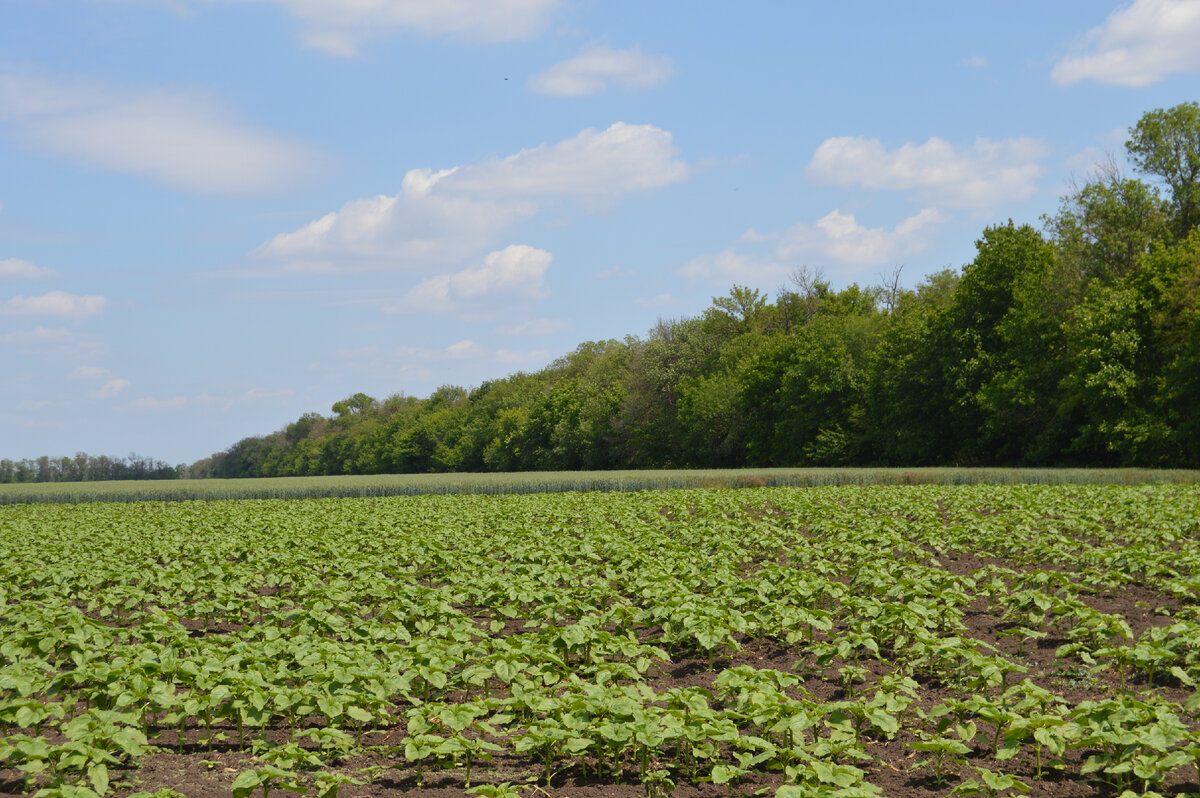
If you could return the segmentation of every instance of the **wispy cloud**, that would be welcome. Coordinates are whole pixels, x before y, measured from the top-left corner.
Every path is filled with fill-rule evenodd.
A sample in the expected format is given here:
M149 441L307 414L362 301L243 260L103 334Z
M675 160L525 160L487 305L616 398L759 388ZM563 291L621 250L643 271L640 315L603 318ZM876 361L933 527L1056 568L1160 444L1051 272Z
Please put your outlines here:
M240 194L280 190L308 176L321 159L311 147L244 122L204 93L186 90L132 88L83 79L8 74L0 75L0 118L13 126L21 143L32 150L68 159L89 168L135 175L184 190L220 194Z
M662 306L675 302L673 295L669 293L662 293L657 295L649 297L642 297L634 299L634 303L640 307L647 308Z
M1061 85L1071 85L1084 80L1133 87L1149 85L1170 74L1200 70L1200 0L1135 0L1112 12L1103 24L1088 32L1075 50L1058 61L1051 72L1052 80Z
M550 356L548 351L543 349L524 351L519 351L504 349L498 349L495 353L496 362L510 366L538 366L543 365L548 361Z
M564 319L537 318L528 320L515 325L497 327L492 331L498 335L521 336L541 336L562 333L571 330L571 321Z
M38 327L32 330L12 332L0 336L0 344L8 344L20 346L32 346L50 344L68 344L74 341L74 337L70 331L60 328L52 328Z
M89 396L96 398L109 398L117 395L124 391L131 384L129 380L123 379L112 379L105 382L103 386L95 391L89 392Z
M536 93L567 97L584 96L604 91L613 86L628 89L650 88L666 82L675 72L675 65L669 58L644 54L639 48L620 50L600 46L586 48L572 58L562 61L531 77L528 82L529 88Z
M112 373L109 369L95 366L85 365L80 365L69 374L72 379L94 380L110 378Z
M166 399L160 399L153 397L144 397L131 401L128 406L133 409L154 411L178 409L184 407L187 403L187 398L183 396L176 396Z

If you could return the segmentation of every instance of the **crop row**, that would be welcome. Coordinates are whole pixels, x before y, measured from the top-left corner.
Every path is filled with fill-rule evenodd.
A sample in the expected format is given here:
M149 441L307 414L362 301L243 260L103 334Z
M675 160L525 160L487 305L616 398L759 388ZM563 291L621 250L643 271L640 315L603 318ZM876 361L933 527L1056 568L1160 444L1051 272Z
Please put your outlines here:
M1169 790L1200 783L1196 685L1200 678L1200 492L1191 487L973 487L683 490L618 494L0 507L0 769L0 782L40 795L85 796L172 787L143 779L138 766L167 753L232 767L229 788L239 795L282 788L331 796L380 794L384 784L452 784L484 795L512 793L526 783L640 783L653 795L682 782L775 789L782 795L872 795L898 777L934 794L1007 794L1028 789L1048 795L1063 778L1095 790Z

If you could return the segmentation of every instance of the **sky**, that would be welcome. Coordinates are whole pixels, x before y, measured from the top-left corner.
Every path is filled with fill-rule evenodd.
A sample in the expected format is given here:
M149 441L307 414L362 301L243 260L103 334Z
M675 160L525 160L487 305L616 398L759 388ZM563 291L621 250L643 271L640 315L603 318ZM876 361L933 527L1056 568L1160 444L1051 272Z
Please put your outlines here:
M249 435L267 434L351 394L426 396L442 384L466 386L545 366L583 342L645 334L658 320L696 316L737 283L775 296L798 268L820 269L834 287L876 283L899 268L909 288L932 272L969 263L982 230L1010 219L1039 226L1073 184L1107 159L1122 161L1127 131L1146 111L1200 99L1200 0L918 2L748 2L532 0L0 0L0 457L137 454L190 464Z

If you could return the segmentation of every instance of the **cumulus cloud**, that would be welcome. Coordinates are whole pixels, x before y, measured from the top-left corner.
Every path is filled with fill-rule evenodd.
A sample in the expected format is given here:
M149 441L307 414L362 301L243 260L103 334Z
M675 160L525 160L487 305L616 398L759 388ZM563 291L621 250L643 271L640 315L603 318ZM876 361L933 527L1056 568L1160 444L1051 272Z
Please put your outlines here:
M1052 69L1051 78L1060 85L1070 85L1089 79L1102 83L1136 87L1155 83L1168 74L1200 70L1200 0L1136 0L1112 12L1102 25L1088 32L1075 51L1059 60Z
M603 130L585 129L574 137L552 145L543 145L508 156L457 169L447 176L447 189L492 196L541 198L559 196L587 199L611 198L636 191L662 187L685 179L692 169L679 159L671 133L651 125L637 125L618 122Z
M528 86L534 92L551 95L569 97L589 95L607 90L611 86L632 89L648 88L664 83L674 74L675 68L670 58L645 55L640 49L618 50L606 47L588 47L573 57L556 64L529 79Z
M889 151L880 140L861 137L834 137L826 140L819 146L807 168L807 177L824 184L913 192L924 201L943 206L988 209L1007 202L1024 200L1036 192L1036 181L1043 171L1036 161L1049 154L1045 142L1030 138L1015 138L998 141L980 137L970 148L959 148L936 136L919 145L909 143Z
M242 194L281 189L306 176L320 159L311 148L280 135L247 124L206 95L192 91L130 88L87 80L8 74L0 76L0 118L13 125L20 140L31 149L72 160L86 167L140 176L177 188L205 193Z
M534 299L546 297L548 293L544 286L544 275L552 260L551 252L526 245L511 245L502 250L491 252L485 257L482 265L453 274L437 275L419 284L406 294L406 302L411 307L437 311L451 310L460 307L465 303L502 297Z
M756 255L729 249L695 258L676 271L682 277L709 281L720 284L755 282L762 283L785 278L799 262L827 262L850 268L855 271L886 264L906 255L922 251L932 243L933 236L947 218L937 209L928 208L901 221L891 229L867 227L859 223L854 215L836 209L813 223L796 223L778 235L778 244L769 255Z
M831 260L838 263L859 267L881 265L907 254L921 251L928 246L931 236L947 218L936 209L928 208L898 223L892 230L864 227L858 223L854 215L835 210L811 225L801 223L794 225L783 233L776 253L782 258L792 260L803 257Z
M38 266L26 260L12 258L0 260L0 281L33 280L47 279L57 276L57 272L49 268Z
M543 145L508 156L441 170L415 169L405 174L399 194L355 200L293 232L280 234L255 250L260 257L283 260L287 269L334 271L357 267L421 267L432 262L453 262L473 254L495 239L500 231L537 213L544 203L571 198L590 206L612 201L628 193L669 185L687 178L691 168L679 158L670 133L650 125L634 125L617 122L605 130L588 129L555 145Z
M0 303L0 315L42 315L49 316L82 317L94 316L102 312L106 303L106 298L101 295L78 295L60 291L51 291L45 294L34 296L19 295Z
M446 192L433 193L431 189L439 178L420 169L406 175L399 194L354 200L293 232L279 234L256 250L258 256L286 261L286 271L335 272L357 267L397 266L410 268L420 264L458 260L483 246L504 228L537 212L535 204L519 201L509 203Z
M123 391L131 384L129 380L123 379L112 379L105 382L101 388L95 391L90 392L88 395L94 398L108 398L117 395Z

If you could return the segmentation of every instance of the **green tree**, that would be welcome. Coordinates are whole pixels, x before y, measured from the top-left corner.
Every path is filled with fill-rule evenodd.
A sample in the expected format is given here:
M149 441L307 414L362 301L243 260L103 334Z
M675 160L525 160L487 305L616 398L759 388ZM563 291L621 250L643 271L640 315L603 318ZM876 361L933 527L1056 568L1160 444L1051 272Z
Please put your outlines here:
M375 399L361 392L353 395L343 400L334 403L331 409L337 416L343 418L347 416L361 414L365 413L375 407L376 403Z
M1070 417L1076 433L1069 447L1090 464L1115 465L1154 465L1162 462L1170 444L1170 431L1153 409L1153 384L1139 368L1139 360L1147 345L1138 318L1146 312L1146 301L1131 287L1094 285L1090 288L1084 301L1074 309L1064 328L1069 352L1068 371L1061 384L1060 412Z
M1168 109L1158 109L1148 112L1129 130L1130 136L1126 148L1130 160L1141 172L1161 178L1170 189L1178 237L1183 238L1200 223L1200 104L1194 101L1180 104Z
M1135 268L1139 258L1150 252L1154 244L1170 239L1170 218L1168 206L1151 186L1139 180L1122 178L1114 167L1107 167L1099 176L1063 199L1055 216L1046 218L1046 228L1064 265L1076 272L1076 283L1081 286L1089 279L1099 279L1107 283L1124 276Z

